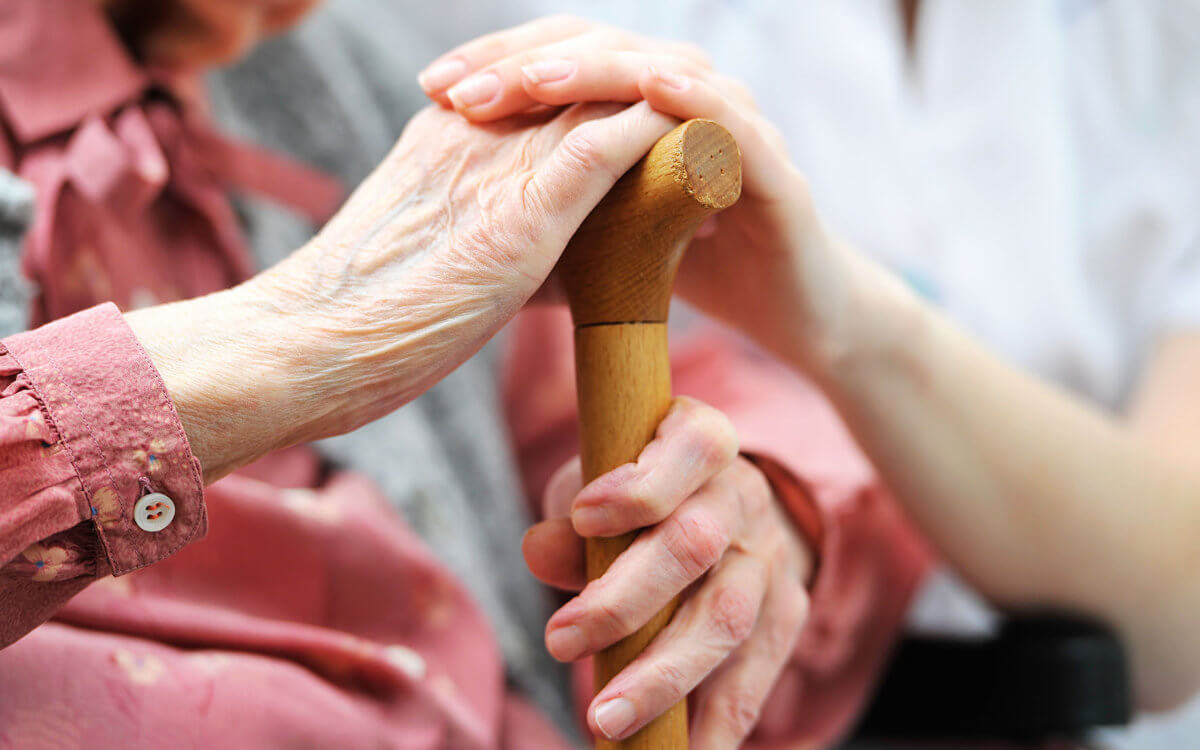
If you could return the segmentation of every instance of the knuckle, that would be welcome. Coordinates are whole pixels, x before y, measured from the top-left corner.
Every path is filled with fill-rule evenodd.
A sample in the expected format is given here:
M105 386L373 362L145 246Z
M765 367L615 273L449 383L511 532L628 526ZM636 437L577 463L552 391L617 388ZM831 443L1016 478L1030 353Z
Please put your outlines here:
M688 676L681 667L671 662L662 661L655 664L652 668L653 681L657 684L657 692L665 705L672 704L683 698L687 691L688 685Z
M625 499L628 511L633 520L640 525L644 526L662 521L670 512L669 502L665 498L642 495L636 495Z
M718 704L719 716L729 728L731 732L740 738L747 736L753 729L758 720L761 706L757 696L749 689L738 686L721 699Z
M770 506L773 495L773 490L764 474L749 461L743 459L736 462L737 490L738 498L742 505L744 513L747 518L757 518L766 512Z
M577 126L566 134L561 143L562 151L570 167L584 173L604 171L615 180L619 177L609 162L608 155L596 136L595 127L591 121Z
M663 538L663 546L676 564L681 576L689 582L698 578L719 560L729 543L729 535L719 522L706 514L692 513L667 520Z
M519 258L523 241L514 236L513 228L485 216L477 225L461 235L461 242L452 244L457 251L448 253L448 257L455 257L464 263L481 271L486 270L493 273L507 268Z
M726 466L738 452L739 443L736 428L723 412L691 399L680 400L683 426L692 437L706 465L714 468Z
M750 635L757 618L757 607L749 595L744 591L734 587L727 587L715 593L711 611L711 625L719 641L724 645L732 647L742 642Z
M809 609L808 598L803 590L787 592L788 601L782 608L780 616L766 629L767 647L769 653L782 658L791 652L807 619Z
M520 194L520 204L523 216L530 217L537 221L553 215L554 200L548 193L543 183L539 180L531 178L525 181Z
M608 634L618 637L623 637L636 630L640 623L635 621L628 606L620 601L602 599L592 604L592 614L595 623Z

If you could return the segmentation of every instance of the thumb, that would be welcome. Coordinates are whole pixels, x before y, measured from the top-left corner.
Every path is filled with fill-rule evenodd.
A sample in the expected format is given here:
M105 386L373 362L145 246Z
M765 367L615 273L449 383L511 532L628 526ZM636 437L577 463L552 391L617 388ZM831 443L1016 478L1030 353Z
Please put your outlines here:
M586 585L585 541L575 533L569 519L559 518L538 523L528 529L522 541L522 552L530 572L541 582L561 589L579 591Z
M562 233L553 238L554 257L545 259L547 273L571 237L586 217L625 172L647 153L657 140L670 131L679 121L653 110L643 101L612 115L583 122L567 132L524 187L521 198L526 215L535 216L545 226Z
M583 487L581 460L579 456L575 456L557 469L551 476L547 483L543 493L543 515L549 519L566 518L570 516L571 507L575 498Z

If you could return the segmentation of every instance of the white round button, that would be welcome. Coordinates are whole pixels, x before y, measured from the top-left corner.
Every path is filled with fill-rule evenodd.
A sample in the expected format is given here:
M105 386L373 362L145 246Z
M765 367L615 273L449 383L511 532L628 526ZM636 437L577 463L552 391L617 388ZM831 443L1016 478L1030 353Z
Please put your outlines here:
M175 515L175 507L173 501L167 495L160 493L152 493L141 497L135 505L134 514L134 520L138 527L147 532L158 532L170 525Z

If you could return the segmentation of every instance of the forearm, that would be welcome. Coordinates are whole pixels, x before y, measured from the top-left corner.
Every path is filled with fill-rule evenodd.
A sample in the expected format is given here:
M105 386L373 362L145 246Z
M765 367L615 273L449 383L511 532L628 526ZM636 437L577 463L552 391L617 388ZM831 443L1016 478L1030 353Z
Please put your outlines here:
M130 312L124 316L161 376L176 407L195 456L200 460L206 485L276 449L299 442L319 394L299 392L309 381L295 376L304 365L298 328L290 327L284 317L255 302L243 286L202 297Z
M1192 623L1200 610L1200 585L1185 583L1200 580L1195 530L1200 527L1200 477L1193 467L1159 457L1119 421L1001 362L879 269L857 276L864 286L847 296L847 319L856 322L839 330L844 337L816 367L816 374L888 484L939 549L980 591L1003 606L1063 606L1097 614L1123 631L1132 649L1140 699L1147 705L1161 705L1184 697L1200 671L1200 654L1181 654L1181 645L1192 642Z
M470 310L476 290L455 288L440 275L438 262L427 259L391 276L382 292L345 276L339 259L324 248L320 237L279 264L238 287L197 298L135 311L124 316L163 379L208 484L274 450L351 431L390 412L424 392L486 341L503 321L490 306L487 315Z

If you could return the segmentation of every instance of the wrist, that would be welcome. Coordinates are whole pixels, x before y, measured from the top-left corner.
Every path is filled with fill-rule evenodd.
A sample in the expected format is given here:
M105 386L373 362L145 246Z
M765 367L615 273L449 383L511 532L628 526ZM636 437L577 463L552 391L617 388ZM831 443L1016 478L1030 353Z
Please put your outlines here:
M812 324L787 358L790 363L801 368L822 384L835 387L849 383L865 371L879 371L896 365L909 353L928 328L929 310L904 282L886 269L837 238L829 238L826 247L833 271L820 281L822 288L811 295L824 303L811 314Z
M274 345L277 350L286 342L288 351L276 354L287 366L286 383L304 402L304 418L297 421L294 442L307 442L348 432L398 408L432 386L469 355L459 355L454 350L486 337L468 328L480 325L481 316L473 314L435 272L437 263L421 255L416 245L393 250L399 255L415 259L407 267L385 273L386 268L351 268L342 253L327 249L342 243L323 237L332 224L307 245L238 288L253 309L259 310L280 332Z
M206 296L126 313L126 321L159 371L208 484L271 451L302 441L310 415L309 404L320 402L319 394L304 391L310 379L295 376L303 369L306 346L296 335L299 330L284 312L264 303L251 286L243 285Z

